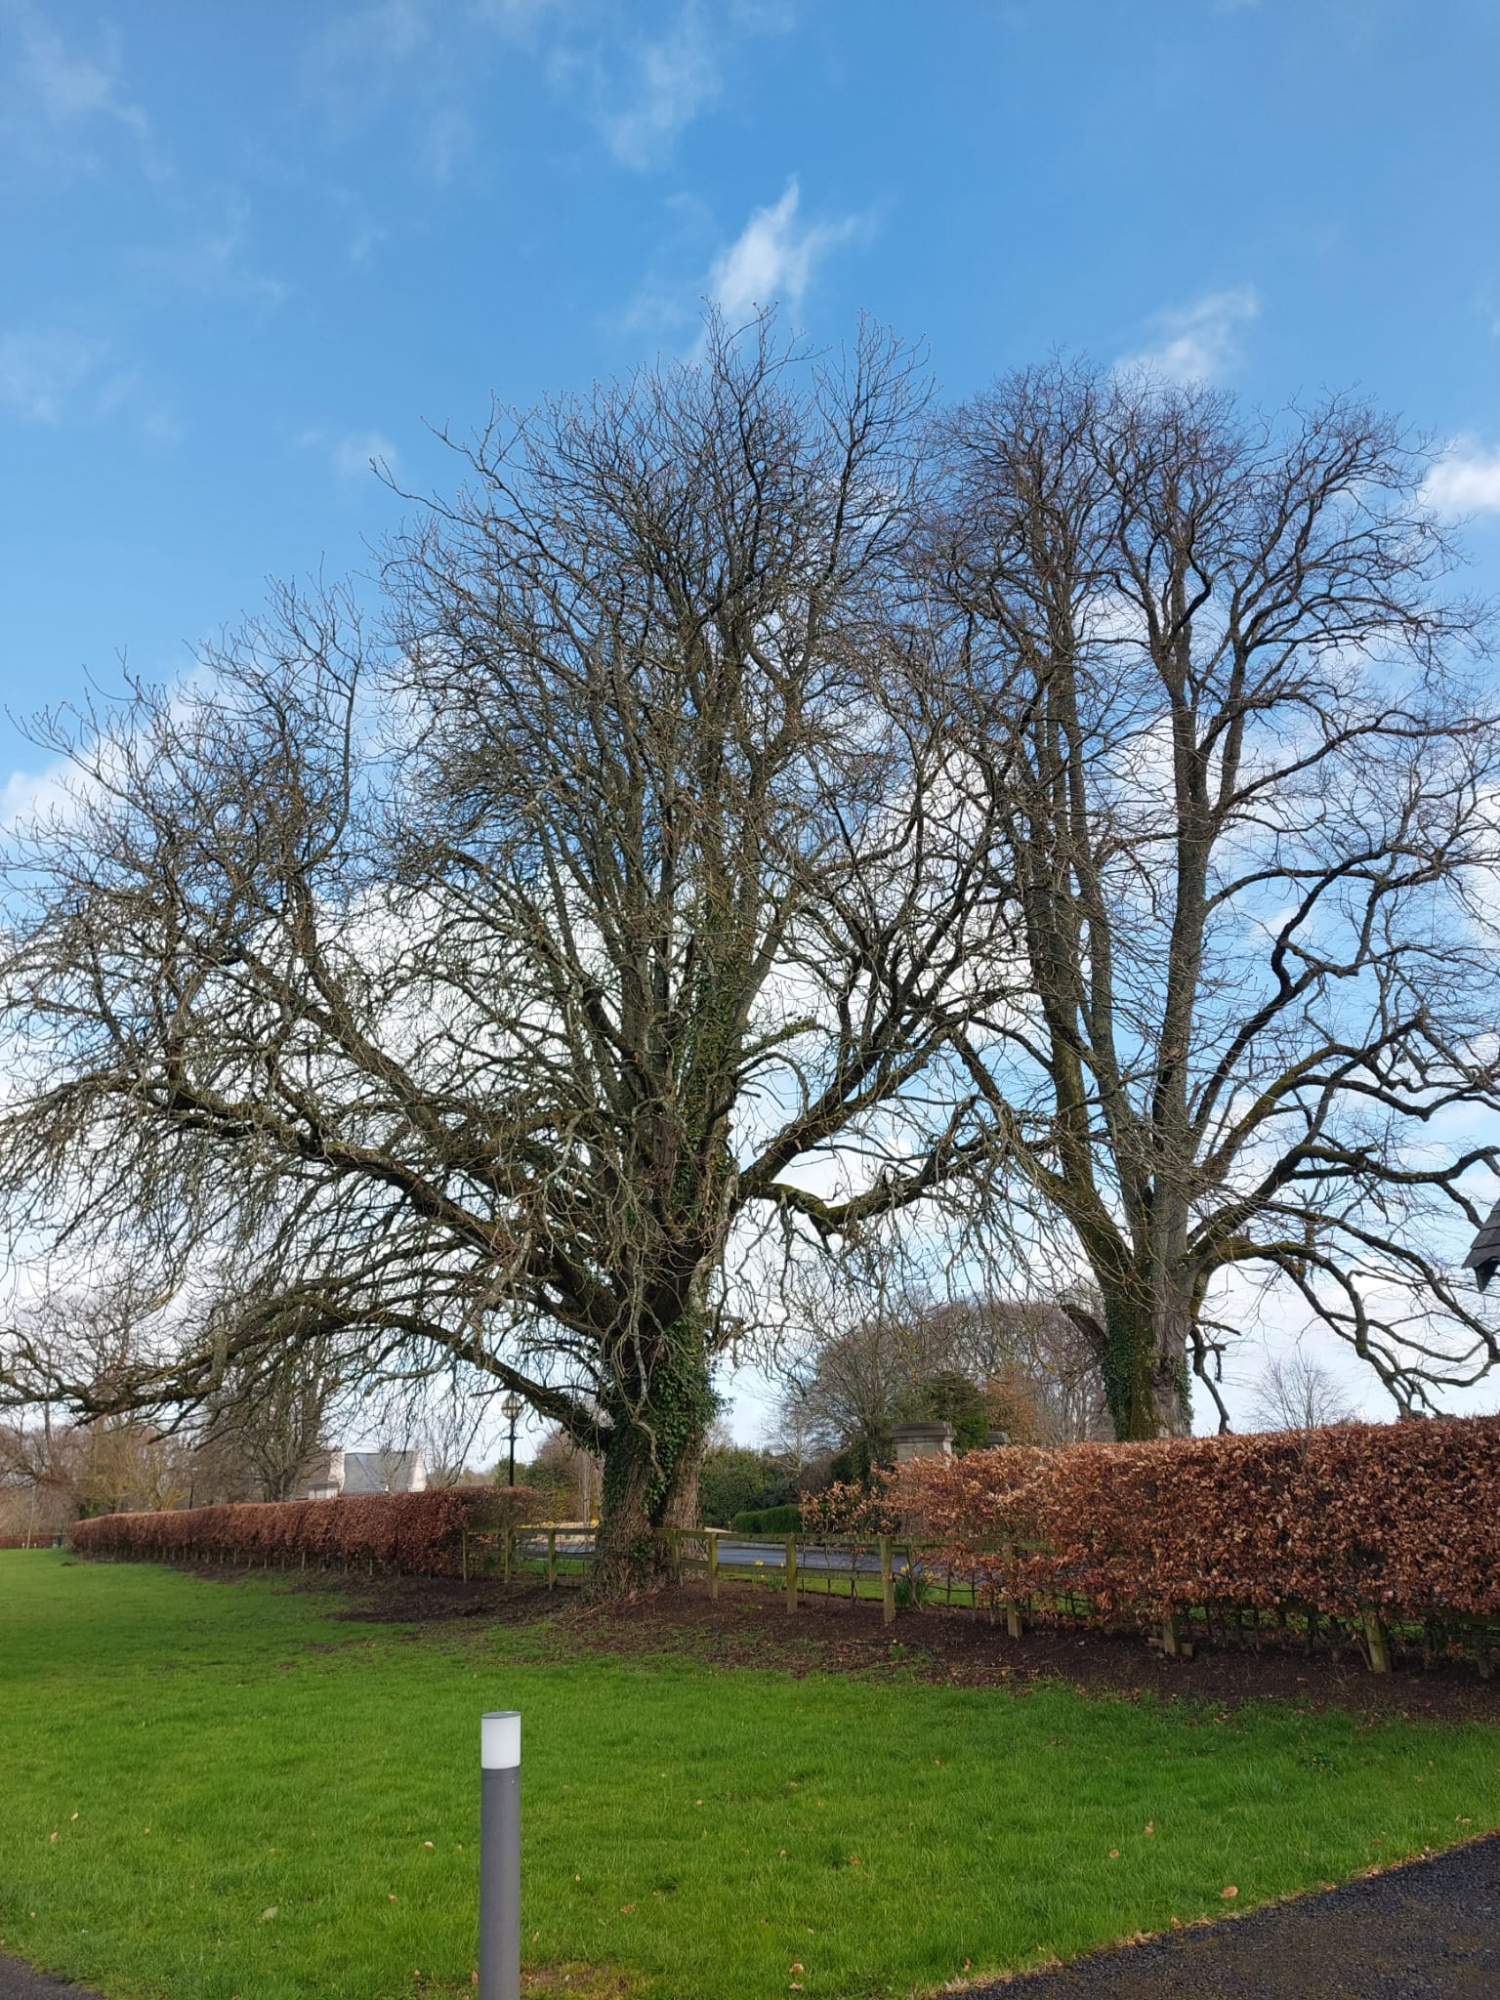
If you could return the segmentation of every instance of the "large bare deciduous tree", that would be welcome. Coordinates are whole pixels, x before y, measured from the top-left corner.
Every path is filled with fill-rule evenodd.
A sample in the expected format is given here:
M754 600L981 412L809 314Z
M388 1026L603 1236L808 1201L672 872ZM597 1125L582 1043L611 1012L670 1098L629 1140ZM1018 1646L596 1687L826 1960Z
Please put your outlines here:
M292 1340L362 1348L367 1367L466 1362L522 1396L604 1464L601 1581L618 1588L653 1574L658 1526L691 1518L717 1363L786 1243L829 1244L878 1216L943 1196L987 1152L986 1124L953 1050L993 965L990 807L953 787L946 729L907 688L890 610L912 520L921 388L902 349L869 332L843 364L809 362L762 322L735 336L711 327L702 359L495 422L466 453L466 489L399 540L384 568L386 626L371 640L343 600L283 594L274 617L221 651L190 686L45 727L42 740L73 764L71 797L20 844L3 976L13 1082L0 1124L0 1174L17 1243L141 1262L161 1304L143 1333L148 1359L98 1371L65 1352L9 1344L10 1394L60 1397L85 1414L210 1397Z
M1436 1384L1472 1381L1497 1358L1496 1336L1450 1264L1473 1231L1473 1175L1496 1160L1496 803L1500 733L1475 671L1483 620L1444 585L1455 551L1420 499L1424 464L1393 423L1342 397L1262 423L1222 394L1059 364L1016 375L946 420L943 485L933 507L922 578L943 622L941 691L971 758L972 784L999 831L995 875L1012 889L1010 947L1031 999L977 1021L965 1047L970 1082L989 1106L1014 1202L1069 1230L1103 1302L1092 1326L1119 1435L1139 1438L1186 1427L1190 1370L1210 1385L1227 1328L1213 1314L1229 1272L1266 1274L1292 1290L1376 1369L1403 1412L1426 1406Z

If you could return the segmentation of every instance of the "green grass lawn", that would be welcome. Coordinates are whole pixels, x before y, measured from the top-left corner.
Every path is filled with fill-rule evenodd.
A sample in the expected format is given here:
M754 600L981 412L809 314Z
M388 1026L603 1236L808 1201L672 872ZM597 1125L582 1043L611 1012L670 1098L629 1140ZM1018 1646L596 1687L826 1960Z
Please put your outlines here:
M331 1600L268 1575L215 1584L147 1565L82 1564L48 1553L0 1552L0 1934L5 1948L118 1995L195 2000L367 2000L468 1987L474 1961L478 1714L509 1706L524 1712L525 1920L528 1964L573 1969L561 1992L627 1992L664 2000L758 2000L799 1987L810 1996L906 1995L971 1972L1018 1967L1226 1909L1222 1889L1237 1886L1236 1909L1469 1835L1500 1819L1500 1728L1382 1723L1268 1707L1235 1713L1086 1697L1065 1687L978 1691L883 1675L844 1680L560 1651L540 1628L370 1626L330 1621ZM619 1985L591 1986L584 1964L623 1975Z

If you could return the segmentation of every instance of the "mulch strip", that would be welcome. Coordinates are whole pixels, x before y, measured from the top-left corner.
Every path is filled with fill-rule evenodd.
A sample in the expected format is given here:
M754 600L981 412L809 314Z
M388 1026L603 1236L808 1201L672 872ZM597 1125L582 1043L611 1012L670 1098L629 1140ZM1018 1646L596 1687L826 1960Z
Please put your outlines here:
M1305 1709L1339 1708L1366 1715L1449 1721L1500 1721L1500 1681L1483 1682L1471 1662L1447 1662L1375 1676L1354 1659L1336 1663L1326 1654L1200 1645L1192 1661L1168 1659L1135 1633L1113 1634L1038 1627L1015 1639L980 1615L931 1607L901 1614L893 1627L884 1626L878 1602L810 1596L789 1616L781 1591L726 1581L716 1602L699 1585L652 1594L621 1605L589 1605L574 1586L549 1592L543 1584L308 1572L299 1585L343 1600L335 1616L351 1621L441 1626L458 1620L539 1628L539 1643L571 1658L581 1646L624 1656L685 1655L711 1665L769 1668L792 1673L892 1673L966 1687L1011 1686L1062 1680L1088 1693L1200 1702L1230 1709L1247 1702L1274 1701ZM199 1573L232 1581L258 1572L206 1569Z

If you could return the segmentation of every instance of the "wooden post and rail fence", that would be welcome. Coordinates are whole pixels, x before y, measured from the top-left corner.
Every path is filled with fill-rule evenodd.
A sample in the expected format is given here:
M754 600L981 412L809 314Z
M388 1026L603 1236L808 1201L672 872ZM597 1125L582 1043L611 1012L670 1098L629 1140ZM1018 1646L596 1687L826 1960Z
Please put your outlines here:
M889 1536L849 1539L796 1535L761 1537L717 1528L661 1530L667 1549L669 1573L676 1583L693 1574L705 1579L710 1597L717 1599L722 1577L762 1581L782 1590L788 1613L795 1612L800 1596L813 1594L813 1577L824 1579L822 1594L857 1596L878 1577L885 1623L895 1621L898 1574L911 1572L915 1560L910 1546ZM524 1574L544 1576L548 1589L586 1574L595 1560L595 1523L566 1521L488 1530L466 1530L462 1537L461 1572L463 1579L498 1573L506 1583ZM766 1556L740 1553L763 1548Z
M908 1541L890 1536L843 1538L802 1534L759 1536L722 1529L663 1529L670 1577L679 1584L687 1577L702 1578L712 1599L717 1599L722 1578L751 1580L781 1591L789 1615L804 1597L873 1597L877 1581L885 1625L896 1621L899 1585L910 1608L935 1598L946 1584L947 1603L954 1604L955 1578ZM507 1582L525 1575L544 1576L549 1589L582 1579L594 1562L596 1526L593 1522L567 1521L464 1532L460 1563L464 1579L498 1573ZM1150 1641L1168 1658L1193 1657L1192 1622L1175 1612L1158 1620ZM1372 1606L1362 1616L1362 1635L1370 1669L1378 1674L1392 1671L1391 1639L1380 1613ZM992 1622L1003 1620L1009 1637L1019 1639L1025 1630L1026 1603L991 1590L982 1600ZM959 1579L960 1599L981 1610L981 1591ZM1013 1565L1016 1545L1005 1546L1006 1568Z

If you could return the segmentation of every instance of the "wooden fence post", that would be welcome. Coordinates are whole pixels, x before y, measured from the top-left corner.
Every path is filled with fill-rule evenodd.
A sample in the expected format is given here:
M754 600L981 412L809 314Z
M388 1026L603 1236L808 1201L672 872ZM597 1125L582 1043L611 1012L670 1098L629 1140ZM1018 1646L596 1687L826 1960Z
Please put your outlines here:
M1009 1594L1004 1601L1006 1628L1008 1636L1013 1639L1019 1639L1024 1633L1023 1615L1019 1600ZM1002 1555L1011 1582L1013 1583L1017 1552L1015 1544L1008 1542L1002 1546Z
M794 1613L797 1607L797 1559L796 1536L787 1536L785 1561L786 1571L786 1609L789 1614Z
M896 1614L895 1587L892 1538L888 1535L883 1535L879 1537L883 1608L883 1621L887 1626L894 1622Z
M461 1532L461 1581L466 1582L468 1577L468 1531L464 1528Z
M514 1536L515 1532L514 1527L508 1527L504 1530L503 1543L503 1570L502 1581L507 1584L511 1579L513 1567Z
M719 1580L718 1534L709 1534L708 1539L708 1559L709 1593L712 1600L716 1600L718 1596Z
M1388 1634L1376 1608L1369 1606L1363 1608L1363 1626L1369 1653L1371 1671L1377 1674L1388 1674L1391 1670L1391 1654Z
M1180 1642L1178 1621L1175 1613L1170 1613L1161 1621L1160 1636L1163 1653L1166 1657L1175 1658L1180 1657Z

